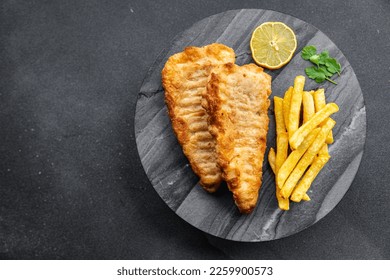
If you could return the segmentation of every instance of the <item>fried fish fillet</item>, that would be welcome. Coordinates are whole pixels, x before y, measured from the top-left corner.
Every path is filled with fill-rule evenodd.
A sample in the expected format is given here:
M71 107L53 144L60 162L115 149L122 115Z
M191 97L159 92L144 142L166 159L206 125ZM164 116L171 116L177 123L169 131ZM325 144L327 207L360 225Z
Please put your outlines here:
M204 47L188 47L182 52L171 56L166 63L162 72L162 83L165 90L165 100L174 131L193 170L200 178L200 182L204 189L209 192L215 192L218 188L222 180L220 168L217 163L215 148L215 140L208 131L207 114L201 105L202 95L206 92L206 88L209 75L214 66L229 62L234 63L235 59L235 54L232 49L224 45L215 43Z
M232 63L228 63L214 68L211 72L207 88L207 93L203 95L204 99L202 104L209 116L209 130L216 140L217 161L222 169L222 177L226 182L241 213L250 213L256 205L261 184L262 176L262 168L269 122L267 111L270 103L269 98L271 91L271 78L268 74L264 73L262 68L252 64L238 66Z

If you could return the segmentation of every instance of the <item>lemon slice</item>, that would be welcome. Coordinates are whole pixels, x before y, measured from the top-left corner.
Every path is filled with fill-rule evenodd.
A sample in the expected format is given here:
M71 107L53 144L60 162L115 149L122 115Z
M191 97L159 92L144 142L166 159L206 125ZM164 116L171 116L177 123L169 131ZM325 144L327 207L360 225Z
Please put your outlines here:
M256 63L263 67L270 69L279 69L290 61L296 49L297 45L296 37L293 31L288 26L281 22L265 22L256 28L253 33L251 38L250 45L252 53L252 56Z

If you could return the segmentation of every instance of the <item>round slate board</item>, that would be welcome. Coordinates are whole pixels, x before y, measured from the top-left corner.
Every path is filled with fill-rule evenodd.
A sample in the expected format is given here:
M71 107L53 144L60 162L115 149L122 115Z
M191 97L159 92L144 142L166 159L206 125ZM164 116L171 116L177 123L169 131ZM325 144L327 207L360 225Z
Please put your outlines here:
M334 208L344 195L353 181L362 157L366 131L366 116L363 96L358 82L353 70L345 57L333 42L323 33L308 23L288 15L273 11L253 9L227 11L201 20L175 38L170 48L162 52L147 74L140 91L136 108L135 123L136 142L143 167L154 188L170 208L186 221L205 232L223 238L239 241L261 241L277 239L299 232L318 221ZM282 21L293 29L297 36L298 46L294 57L284 68L274 71L265 71L272 76L272 101L274 96L283 96L286 89L293 84L295 75L304 75L304 68L312 65L300 57L300 50L307 45L315 45L319 51L326 50L342 64L342 75L334 79L339 85L334 85L329 82L319 85L325 88L327 101L337 103L341 110L332 117L338 122L333 131L335 141L329 148L331 159L317 177L308 193L311 198L310 202L292 203L288 212L279 210L275 196L274 176L266 159L263 164L263 181L257 206L251 215L243 215L238 212L231 195L224 184L216 194L208 194L198 184L198 178L192 171L174 135L164 101L164 91L161 84L161 71L169 56L182 50L187 46L202 46L215 42L223 43L233 48L236 54L236 64L241 65L252 62L249 43L252 32L258 25L268 21ZM270 147L275 147L275 122L273 112L273 101L269 110L270 122L267 143L266 158ZM320 86L312 80L306 79L305 90L316 89Z

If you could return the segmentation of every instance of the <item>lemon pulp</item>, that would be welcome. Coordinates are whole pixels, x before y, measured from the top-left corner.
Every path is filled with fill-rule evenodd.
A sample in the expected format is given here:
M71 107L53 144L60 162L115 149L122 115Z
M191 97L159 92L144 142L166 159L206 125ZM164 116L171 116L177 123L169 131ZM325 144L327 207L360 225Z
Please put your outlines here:
M297 45L296 37L293 31L288 26L281 22L265 22L256 28L253 33L251 38L250 45L252 53L252 56L256 63L268 69L279 69L290 61L296 49Z

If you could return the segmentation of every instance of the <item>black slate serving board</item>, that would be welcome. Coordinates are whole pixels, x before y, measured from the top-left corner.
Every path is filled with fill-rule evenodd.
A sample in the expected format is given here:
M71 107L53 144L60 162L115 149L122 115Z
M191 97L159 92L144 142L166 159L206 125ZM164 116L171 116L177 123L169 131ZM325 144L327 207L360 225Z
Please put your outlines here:
M349 188L358 169L362 157L366 131L366 116L363 96L355 74L346 58L333 42L323 33L308 23L288 15L268 10L250 9L252 10L233 10L208 17L196 23L173 40L171 47L163 51L148 72L141 87L136 108L135 123L136 140L139 154L146 174L155 189L168 206L186 221L203 231L222 238L239 241L263 241L276 239L296 233L317 222L336 206ZM282 21L293 29L297 37L298 47L290 63L281 69L273 71L265 70L273 77L271 101L276 96L282 96L287 88L292 85L295 76L304 74L304 68L312 65L300 58L300 50L307 45L315 45L319 51L328 50L332 56L339 60L342 66L341 76L334 78L338 85L327 83L319 85L310 79L306 79L305 90L315 89L319 87L325 87L327 102L336 102L340 108L339 112L331 117L338 122L333 130L335 143L329 146L331 159L318 176L309 191L311 202L291 203L290 211L282 211L278 209L275 193L274 175L266 159L263 164L263 182L257 207L250 215L240 215L233 201L231 194L224 185L215 195L208 194L198 184L198 178L192 171L173 133L164 101L164 93L161 83L161 71L168 57L173 54L182 51L187 45L201 46L216 42L225 44L233 48L236 54L236 63L240 65L252 62L249 41L253 30L262 23L268 21ZM267 144L266 158L270 147L275 147L275 123L273 113L273 101L269 110L270 121Z

